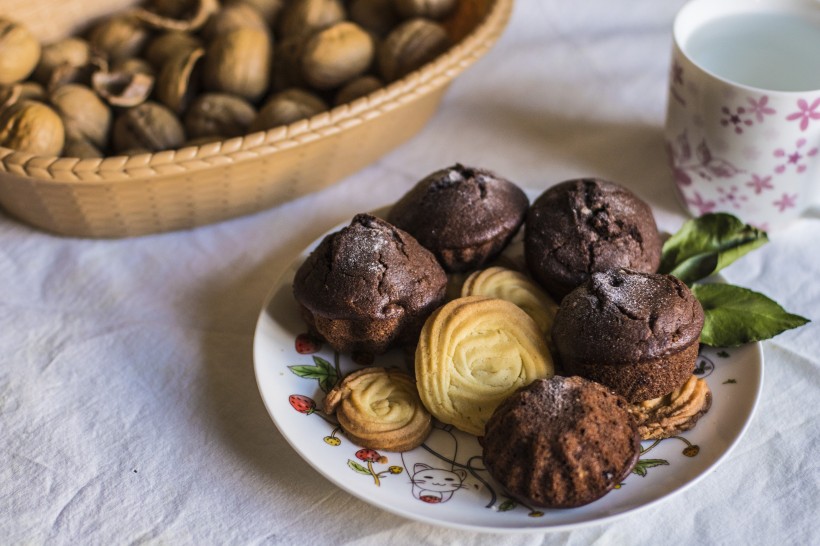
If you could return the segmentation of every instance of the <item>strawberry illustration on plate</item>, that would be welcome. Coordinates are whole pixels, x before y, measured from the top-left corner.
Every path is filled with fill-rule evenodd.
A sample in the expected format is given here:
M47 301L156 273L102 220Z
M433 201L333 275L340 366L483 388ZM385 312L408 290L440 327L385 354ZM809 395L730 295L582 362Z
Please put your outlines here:
M300 354L312 354L317 352L321 349L322 343L308 333L300 333L295 340L295 350Z

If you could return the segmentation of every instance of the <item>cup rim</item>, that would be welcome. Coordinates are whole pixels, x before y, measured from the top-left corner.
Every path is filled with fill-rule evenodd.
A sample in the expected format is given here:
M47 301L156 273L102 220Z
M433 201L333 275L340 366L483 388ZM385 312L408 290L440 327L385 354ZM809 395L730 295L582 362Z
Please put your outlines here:
M820 0L691 0L678 11L673 23L673 44L680 54L696 67L713 78L733 87L755 92L773 95L792 96L820 93L820 86L814 89L796 90L780 90L754 86L729 79L706 68L692 58L683 45L694 30L701 27L706 23L717 19L725 15L741 13L747 14L772 12L808 14L820 23ZM711 15L704 17L697 10L711 10ZM690 21L697 18L701 19L698 21ZM685 31L686 24L690 27Z

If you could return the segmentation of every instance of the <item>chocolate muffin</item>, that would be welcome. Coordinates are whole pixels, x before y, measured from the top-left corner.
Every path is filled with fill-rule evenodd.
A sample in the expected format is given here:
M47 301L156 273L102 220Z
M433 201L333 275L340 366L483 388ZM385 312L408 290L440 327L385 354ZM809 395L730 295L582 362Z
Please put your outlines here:
M518 186L490 171L457 165L434 172L422 180L394 205L388 216L388 220L411 234L425 247L434 253L447 272L460 272L480 267L497 256L505 247L522 225L529 203L527 196Z
M596 179L578 179L561 183L545 191L532 205L527 215L525 233L525 255L528 269L534 278L558 301L573 289L588 279L592 273L619 267L654 273L660 264L662 242L649 206L624 187L614 183Z
M698 354L700 334L704 323L704 314L699 302L684 283L671 275L645 273L624 269L616 269L606 272L592 274L591 278L564 298L555 317L552 338L563 370L604 384L633 403L663 396L682 386L693 374Z
M538 380L518 391L498 407L486 425L483 441L483 460L491 475L514 497L531 506L550 508L569 508L587 504L603 496L630 473L639 456L640 442L636 423L628 411L626 400L610 392L603 386L579 377L556 377Z
M396 344L415 343L425 319L443 302L447 278L434 256L410 235L385 221L367 214L356 215L349 226L324 238L296 272L293 287L295 297L301 306L302 314L312 333L324 339L337 351L380 354Z

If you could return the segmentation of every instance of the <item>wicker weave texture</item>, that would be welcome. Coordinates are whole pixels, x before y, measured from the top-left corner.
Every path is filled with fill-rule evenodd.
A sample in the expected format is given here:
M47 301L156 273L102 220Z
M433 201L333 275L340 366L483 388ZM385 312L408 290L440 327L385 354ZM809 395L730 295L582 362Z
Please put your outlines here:
M460 42L441 57L403 79L354 102L291 125L207 145L151 154L90 159L36 157L0 147L0 204L9 213L31 225L60 235L100 238L126 237L189 228L255 212L322 188L366 166L417 133L434 114L449 83L497 40L509 16L512 0L465 0L448 27ZM99 2L70 0L61 5L82 14L85 6L97 16L105 13L100 4L119 10L126 1ZM55 17L46 10L35 7L49 4L48 0L10 0L24 9L17 19ZM67 35L82 24L81 17L72 17L59 28L59 36Z

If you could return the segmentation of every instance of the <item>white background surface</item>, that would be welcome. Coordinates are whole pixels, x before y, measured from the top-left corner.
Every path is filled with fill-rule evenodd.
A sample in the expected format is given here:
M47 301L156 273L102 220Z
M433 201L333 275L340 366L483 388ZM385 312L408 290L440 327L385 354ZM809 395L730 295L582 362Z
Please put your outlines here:
M251 346L256 317L278 270L319 234L350 216L394 201L424 174L457 161L488 167L528 188L543 189L570 177L601 176L627 185L653 206L661 229L675 230L686 218L674 198L663 152L662 132L672 17L683 2L643 0L518 0L510 26L498 45L454 84L434 120L413 140L365 170L324 191L264 213L190 231L119 241L70 240L41 233L0 215L0 536L3 543L106 544L136 543L363 544L665 544L674 542L712 544L808 544L819 540L815 528L820 507L820 251L820 220L803 220L724 272L729 281L763 292L814 323L765 343L765 385L757 416L730 458L700 483L660 505L609 524L552 534L490 535L453 531L413 522L377 509L337 489L309 467L285 442L265 412L253 378Z

